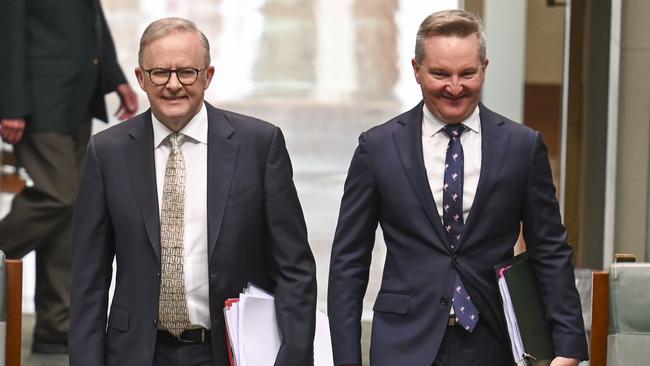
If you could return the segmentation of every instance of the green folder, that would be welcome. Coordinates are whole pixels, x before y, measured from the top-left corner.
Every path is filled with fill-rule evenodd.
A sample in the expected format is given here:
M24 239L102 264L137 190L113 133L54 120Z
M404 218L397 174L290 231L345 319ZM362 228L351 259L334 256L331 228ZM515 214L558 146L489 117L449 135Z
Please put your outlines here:
M512 307L523 346L523 358L529 363L538 364L534 361L549 360L554 359L554 346L549 324L546 317L543 303L532 268L528 260L528 255L524 252L505 262L495 266L497 280L503 275L510 297ZM515 336L512 329L507 329L511 339ZM504 312L507 312L506 300L502 298L504 306Z

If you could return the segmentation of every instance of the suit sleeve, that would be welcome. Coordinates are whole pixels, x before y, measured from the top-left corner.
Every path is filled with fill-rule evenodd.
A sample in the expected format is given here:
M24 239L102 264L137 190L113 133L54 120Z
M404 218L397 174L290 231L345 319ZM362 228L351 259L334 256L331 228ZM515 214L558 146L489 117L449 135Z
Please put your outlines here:
M27 32L26 28L27 20L27 7L26 0L8 0L2 6L0 13L0 28L2 32L0 39L0 78L3 84L0 90L0 118L14 118L25 117L31 113L30 96L30 81L27 75Z
M121 84L127 83L124 73L120 67L117 59L117 55L111 33L105 18L101 5L98 0L98 9L101 26L100 24L102 55L101 69L103 84L103 90L105 94L116 90L117 86Z
M379 199L369 165L369 155L366 149L366 135L362 134L359 139L359 144L352 159L345 185L331 256L328 292L328 311L335 364L361 364L361 319L364 295L367 288L372 251L379 217Z
M547 150L539 134L535 132L527 184L526 197L523 209L523 230L528 252L532 262L544 301L548 317L551 323L556 355L584 360L588 359L588 354L580 301L575 285L574 269L571 260L573 250L567 242L566 230L561 221L559 206L556 199Z
M73 258L71 304L71 319L69 336L70 366L104 365L105 355L105 332L107 321L108 294L112 273L112 265L114 254L114 245L112 224L108 213L102 176L101 168L93 138L91 138L80 184L80 188L74 214L73 239Z
M315 332L316 290L315 263L308 241L306 226L292 177L292 168L283 136L279 128L275 128L268 152L265 175L265 200L269 253L272 263L271 277L275 283L274 293L275 297L276 314L282 337L282 343L275 364L300 366L313 365L313 341Z

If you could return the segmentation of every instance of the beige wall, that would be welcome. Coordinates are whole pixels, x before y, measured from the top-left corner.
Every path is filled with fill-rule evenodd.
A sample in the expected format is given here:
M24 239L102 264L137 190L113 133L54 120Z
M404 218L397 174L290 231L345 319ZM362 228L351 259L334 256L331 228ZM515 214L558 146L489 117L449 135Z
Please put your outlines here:
M526 32L525 79L526 83L541 84L561 84L563 75L563 62L564 16L565 8L561 6L553 7L548 7L545 0L530 0L527 4L526 20L527 28ZM474 12L484 17L484 0L466 0L461 4L466 10Z
M545 0L528 0L527 15L526 54L526 73L525 78L527 83L540 84L561 84L563 73L563 59L564 19L565 7L560 6L552 7L548 7Z
M650 124L650 36L650 23L646 17L650 12L650 3L646 0L622 0L620 54L620 70L618 108L618 145L616 185L616 203L614 253L633 253L643 261L646 255L648 208L648 172Z

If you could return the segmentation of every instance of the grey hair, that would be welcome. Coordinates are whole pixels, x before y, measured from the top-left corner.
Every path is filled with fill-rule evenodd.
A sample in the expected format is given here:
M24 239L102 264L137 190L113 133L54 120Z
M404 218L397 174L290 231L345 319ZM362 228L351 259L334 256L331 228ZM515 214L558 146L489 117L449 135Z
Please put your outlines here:
M210 48L208 40L204 33L200 31L194 22L186 19L174 17L170 17L157 20L148 25L144 31L140 40L138 55L138 63L141 68L142 66L142 58L143 50L151 43L156 40L174 33L183 32L192 32L199 35L205 52L204 57L205 67L209 66L211 61L210 54Z
M482 22L479 16L463 10L455 9L445 10L433 13L426 17L419 27L416 38L415 53L415 59L418 65L424 60L424 41L428 38L435 36L452 36L467 37L474 34L476 35L479 43L479 56L481 63L485 63L486 59L486 40L485 33Z

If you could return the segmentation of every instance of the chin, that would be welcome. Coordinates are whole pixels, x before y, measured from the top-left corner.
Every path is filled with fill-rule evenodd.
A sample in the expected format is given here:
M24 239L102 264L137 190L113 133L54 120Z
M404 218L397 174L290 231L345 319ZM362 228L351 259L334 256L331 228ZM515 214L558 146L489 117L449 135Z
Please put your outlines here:
M459 111L452 111L454 112L445 113L444 115L445 119L451 121L455 122L459 122L467 118L470 114L469 114L465 111L457 112Z
M189 114L189 108L185 107L166 107L162 108L162 113L166 116L170 118L180 118L184 116Z

